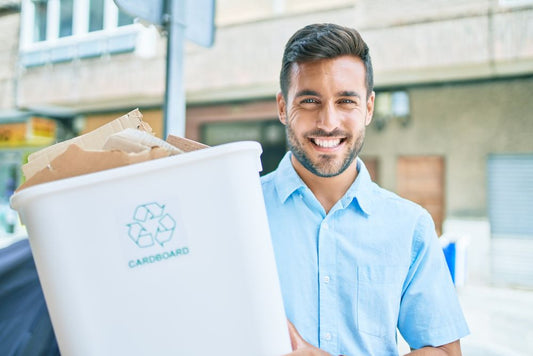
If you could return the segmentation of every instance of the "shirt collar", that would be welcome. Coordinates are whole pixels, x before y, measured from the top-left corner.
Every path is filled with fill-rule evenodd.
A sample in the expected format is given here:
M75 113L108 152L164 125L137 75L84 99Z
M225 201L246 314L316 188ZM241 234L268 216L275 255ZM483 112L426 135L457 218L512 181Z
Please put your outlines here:
M341 199L342 208L345 208L355 200L365 215L370 215L372 211L372 194L373 186L368 170L361 159L357 157L357 166L358 174L356 179L345 194ZM276 171L275 181L278 197L283 204L295 191L307 188L305 184L293 168L291 160L292 153L290 151L285 154Z
M372 198L373 184L369 173L363 161L358 156L357 161L357 168L358 174L356 179L345 194L341 200L341 202L344 208L346 207L355 200L361 209L366 215L370 215L373 210L373 203L374 199Z
M305 184L295 171L292 165L291 158L292 154L289 150L284 156L279 165L277 169L275 179L275 183L279 199L283 204L287 199L291 195L296 191L300 189L303 189L307 186Z

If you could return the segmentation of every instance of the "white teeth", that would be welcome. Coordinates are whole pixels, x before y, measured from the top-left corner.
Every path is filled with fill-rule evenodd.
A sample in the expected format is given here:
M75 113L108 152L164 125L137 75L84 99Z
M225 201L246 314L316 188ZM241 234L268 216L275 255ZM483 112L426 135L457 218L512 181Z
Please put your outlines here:
M335 147L339 145L341 140L339 139L313 139L314 143L318 146L326 148L330 148Z

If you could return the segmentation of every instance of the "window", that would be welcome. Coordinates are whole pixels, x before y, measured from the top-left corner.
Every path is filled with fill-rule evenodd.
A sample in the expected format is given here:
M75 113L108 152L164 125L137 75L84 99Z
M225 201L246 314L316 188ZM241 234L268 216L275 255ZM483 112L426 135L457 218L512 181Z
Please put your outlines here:
M65 37L73 35L73 0L60 0L60 12L59 33L59 37Z
M118 24L119 26L123 26L128 25L133 23L134 19L130 16L126 14L121 11L119 11L118 18Z
M89 32L97 31L104 29L104 0L90 0L89 25Z
M47 4L46 0L42 0L38 1L36 0L34 7L34 20L33 35L32 37L34 42L44 41L46 38L47 16Z
M20 56L21 64L26 67L71 60L75 58L83 58L123 52L132 52L135 48L136 38L140 28L136 26L131 26L135 20L130 16L121 12L112 0L22 0L21 19L21 45Z

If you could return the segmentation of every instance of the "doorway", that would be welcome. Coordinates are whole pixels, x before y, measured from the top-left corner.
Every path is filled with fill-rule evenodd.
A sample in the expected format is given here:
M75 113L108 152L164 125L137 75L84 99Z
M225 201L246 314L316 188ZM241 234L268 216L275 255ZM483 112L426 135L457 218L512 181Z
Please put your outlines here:
M417 203L429 211L434 221L436 230L439 237L442 233L442 225L444 220L445 204L444 188L445 180L445 161L443 156L433 155L429 156L399 156L397 163L397 193L401 196Z

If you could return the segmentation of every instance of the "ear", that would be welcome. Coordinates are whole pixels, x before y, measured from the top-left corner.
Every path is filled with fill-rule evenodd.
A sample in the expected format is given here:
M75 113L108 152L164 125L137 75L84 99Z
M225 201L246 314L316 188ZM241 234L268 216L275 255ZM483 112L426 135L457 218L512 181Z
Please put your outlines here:
M281 123L285 125L287 124L286 113L286 103L282 93L278 92L276 97L277 103L278 113L278 117Z
M371 122L373 116L375 99L375 93L373 90L372 92L368 99L366 104L367 106L367 114L365 120L365 126L368 126Z

